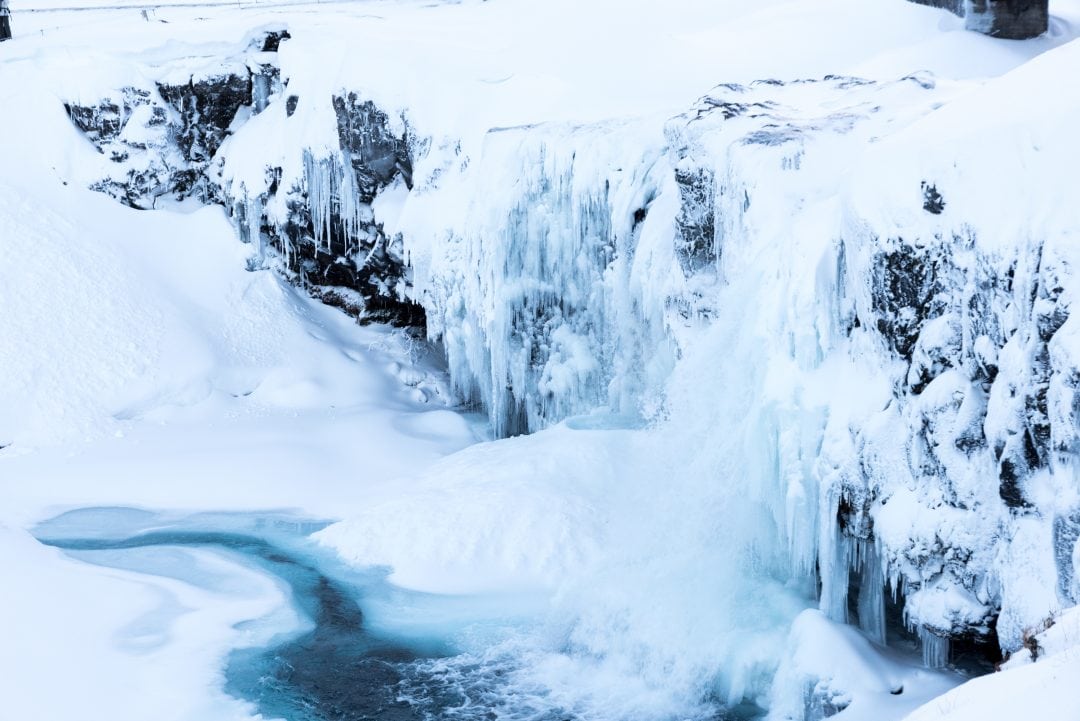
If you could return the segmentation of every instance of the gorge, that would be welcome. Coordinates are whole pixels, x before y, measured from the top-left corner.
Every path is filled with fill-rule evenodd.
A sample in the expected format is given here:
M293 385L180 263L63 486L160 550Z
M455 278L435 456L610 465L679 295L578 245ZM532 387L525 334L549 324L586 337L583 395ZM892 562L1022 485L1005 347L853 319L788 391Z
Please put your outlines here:
M669 84L663 62L617 56L626 66L613 91L592 81L612 70L588 51L598 29L621 23L605 8L582 20L581 38L563 26L557 8L489 3L343 9L336 15L251 9L208 18L178 9L168 22L204 34L196 43L163 26L117 50L70 50L98 63L85 78L63 57L37 74L49 90L30 107L81 154L69 170L41 162L43 176L102 193L146 216L225 212L245 251L241 269L270 283L271 272L350 322L375 325L408 350L391 369L412 403L433 410L408 431L438 437L441 457L408 468L402 490L353 499L315 539L356 568L390 568L389 582L417 592L448 595L517 592L550 597L543 659L525 676L575 718L704 718L734 709L775 719L898 718L966 677L1037 657L1040 642L1080 599L1080 481L1080 345L1072 312L1080 212L1073 200L1080 144L1071 128L1080 100L1070 89L1080 50L1067 28L1021 45L963 34L964 51L944 49L954 17L901 4L890 50L867 49L884 36L803 58L772 41L812 19L748 12L736 31L674 32L666 53L727 53L716 68L701 60ZM969 27L1003 38L1037 36L1051 25L1045 3L949 5ZM577 52L565 60L539 36L512 54L487 32L530 21ZM267 385L222 375L205 392L259 401ZM831 667L822 644L875 659L878 676ZM278 393L276 403L364 404L319 388ZM620 29L645 48L659 10L635 8ZM48 56L47 37L4 64L11 74ZM34 442L14 421L0 427L12 449ZM623 707L604 695L610 677L632 689ZM156 418L158 400L115 419ZM472 412L473 440L450 410Z

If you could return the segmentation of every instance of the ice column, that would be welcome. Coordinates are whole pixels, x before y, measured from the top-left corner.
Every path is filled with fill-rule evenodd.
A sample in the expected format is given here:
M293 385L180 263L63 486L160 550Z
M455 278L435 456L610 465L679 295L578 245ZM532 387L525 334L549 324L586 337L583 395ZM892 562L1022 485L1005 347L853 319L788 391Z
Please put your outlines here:
M918 633L922 648L923 664L928 668L942 668L948 665L950 644L948 638L939 636L926 629L924 626L919 626Z

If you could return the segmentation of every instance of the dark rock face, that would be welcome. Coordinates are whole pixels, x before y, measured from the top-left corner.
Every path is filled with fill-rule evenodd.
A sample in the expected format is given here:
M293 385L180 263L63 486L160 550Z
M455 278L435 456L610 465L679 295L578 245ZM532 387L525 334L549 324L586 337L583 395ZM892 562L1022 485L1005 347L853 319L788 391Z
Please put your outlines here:
M378 191L390 184L395 178L400 177L407 186L411 188L412 176L412 167L406 136L396 137L390 128L389 117L370 101L361 101L354 92L344 96L334 97L333 102L336 114L340 147L348 157L353 170L361 202L371 203Z
M319 159L305 153L303 177L283 185L279 168L269 170L276 178L265 198L232 198L232 209L240 229L252 228L254 219L281 269L292 281L326 303L342 308L364 322L380 322L411 327L424 327L424 310L407 297L410 273L400 236L387 236L372 207L378 193L397 183L404 192L411 188L412 164L408 131L403 121L398 123L404 130L395 131L391 118L370 101L361 100L354 92L330 98L337 120L339 147L337 154ZM267 218L264 207L273 196L284 196L287 216L284 220ZM300 101L295 95L287 97L287 117L293 117Z
M716 229L713 199L715 192L715 183L711 172L706 168L676 169L675 176L681 198L680 209L676 222L679 233L676 250L681 266L688 275L718 261L720 252L715 243Z
M264 52L277 52L282 41L291 38L290 32L284 29L267 32L261 44L261 50Z
M8 4L8 0L0 0L0 42L10 39L12 35L10 20L10 10Z
M229 208L244 239L277 256L272 262L262 258L311 294L366 321L423 327L423 310L406 299L409 272L400 237L387 237L373 215L372 204L379 193L395 182L411 187L412 165L407 131L395 131L389 115L353 93L327 98L336 112L340 152L332 158L305 158L303 178L283 185L281 168L267 167L267 175L273 179L268 191L255 198L230 197L230 190L221 183L219 150L238 122L262 111L284 93L275 54L289 33L280 29L255 38L245 59L235 59L204 73L171 78L146 87L126 87L92 105L67 104L70 119L102 153L115 163L110 173L92 186L134 208L153 208L159 198L197 198L203 202L222 203ZM286 217L268 217L264 208L271 196L283 195ZM285 100L288 117L294 115L300 98L288 95Z
M113 172L93 185L93 189L107 193L127 205L137 208L152 208L157 198L171 193L181 198L192 190L194 176L189 163L170 143L170 112L154 90L148 88L126 87L95 105L86 106L71 104L65 106L71 120L101 152L116 164Z
M205 202L222 202L219 184L209 175L212 160L229 133L241 110L262 110L272 94L281 88L274 52L263 52L264 47L275 50L288 35L286 30L273 30L258 35L248 47L249 57L233 58L201 72L170 76L156 83L123 88L91 105L69 103L65 106L72 121L100 151L116 163L117 168L93 187L135 208L152 208L159 197L168 196L181 200L190 196Z
M220 147L238 110L252 102L252 81L250 72L229 72L219 75L199 78L193 77L183 84L158 83L158 90L162 99L175 111L178 122L174 127L175 141L186 158L197 163L207 163Z
M67 111L74 124L119 168L94 186L134 208L153 208L158 197L171 196L181 200L189 196L208 202L219 202L219 188L205 176L211 160L224 140L239 109L252 103L252 76L244 69L199 77L189 76L181 83L159 83L155 86L122 88L113 96L93 105L67 104Z
M971 0L967 18L967 27L992 36L1008 39L1024 39L1036 37L1048 31L1049 22L1048 0Z
M917 340L919 329L934 311L937 284L935 280L935 262L925 251L904 243L901 238L893 249L879 254L876 259L872 300L876 318L876 327L894 351L903 358L910 360Z
M946 9L966 19L967 29L1006 39L1027 39L1037 37L1048 31L1049 15L1048 8L1050 0L909 0L917 3Z
M923 182L922 187L924 199L923 209L927 212L934 215L940 215L944 210L946 204L944 198L935 185Z

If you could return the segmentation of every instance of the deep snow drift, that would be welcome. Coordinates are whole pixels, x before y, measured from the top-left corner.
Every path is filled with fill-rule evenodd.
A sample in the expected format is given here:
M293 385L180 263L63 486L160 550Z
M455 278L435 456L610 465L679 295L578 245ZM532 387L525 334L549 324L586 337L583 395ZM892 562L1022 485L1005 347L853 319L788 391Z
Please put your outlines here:
M351 563L388 567L396 584L441 594L514 592L543 600L539 626L444 662L447 673L501 659L501 715L566 710L585 718L666 718L716 714L717 705L767 707L773 717L899 718L961 678L918 668L949 661L949 639L1014 652L1076 600L1075 353L1070 307L1077 228L1073 72L1080 60L1070 23L1080 19L1076 3L1060 2L1050 36L1017 46L961 32L954 17L898 0L740 3L504 3L365 3L329 8L164 8L147 14L100 12L84 27L68 12L15 15L28 37L0 48L0 92L15 111L0 118L4 304L0 428L4 520L23 526L48 514L47 506L108 502L197 507L299 506L347 520L318 535ZM354 327L346 316L313 304L267 269L356 314L406 323L418 306L449 361L447 382L401 333ZM538 432L457 451L477 438L468 420L439 406L456 396L483 405L495 435ZM94 186L133 206L166 208L141 214L83 189ZM1009 690L1013 671L980 682ZM1065 670L1075 657L1063 649L1053 664Z

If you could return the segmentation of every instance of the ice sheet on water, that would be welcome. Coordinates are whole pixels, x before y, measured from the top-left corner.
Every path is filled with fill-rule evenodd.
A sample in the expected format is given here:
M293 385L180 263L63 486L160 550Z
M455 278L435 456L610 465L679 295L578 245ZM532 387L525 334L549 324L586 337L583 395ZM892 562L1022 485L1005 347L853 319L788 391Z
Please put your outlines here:
M122 539L165 529L179 531L249 532L255 535L299 539L324 528L331 522L306 518L287 512L272 511L260 512L204 512L162 511L115 506L72 509L38 524L33 529L34 536L61 541L68 539Z

